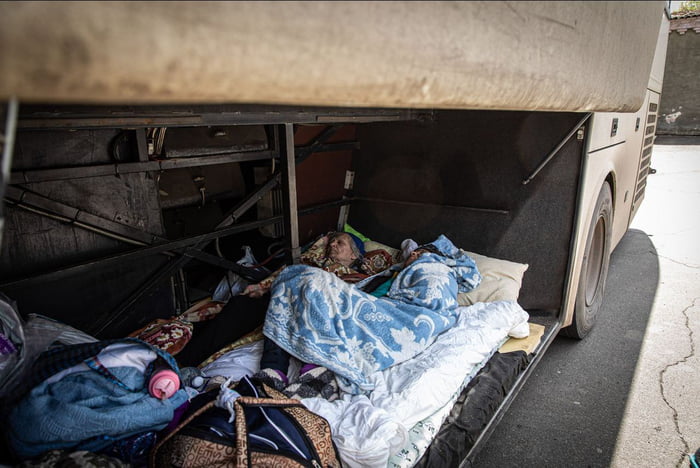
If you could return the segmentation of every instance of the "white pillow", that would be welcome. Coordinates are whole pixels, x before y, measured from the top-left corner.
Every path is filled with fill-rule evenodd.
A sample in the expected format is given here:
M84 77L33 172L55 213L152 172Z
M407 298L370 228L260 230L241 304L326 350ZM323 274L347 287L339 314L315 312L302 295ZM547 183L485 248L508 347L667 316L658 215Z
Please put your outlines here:
M517 301L522 282L523 275L530 265L485 256L462 250L474 260L482 277L482 280L478 287L471 291L466 293L458 293L458 300L459 304L465 306L472 305L478 302L492 302L504 300Z
M467 293L458 293L458 303L464 306L472 305L478 302L493 302L503 300L517 301L522 282L523 275L530 265L490 257L462 250L474 260L482 277L482 281L478 287ZM401 251L381 243L371 240L364 242L365 250L369 251L379 249L384 249L392 255L397 263L401 260Z

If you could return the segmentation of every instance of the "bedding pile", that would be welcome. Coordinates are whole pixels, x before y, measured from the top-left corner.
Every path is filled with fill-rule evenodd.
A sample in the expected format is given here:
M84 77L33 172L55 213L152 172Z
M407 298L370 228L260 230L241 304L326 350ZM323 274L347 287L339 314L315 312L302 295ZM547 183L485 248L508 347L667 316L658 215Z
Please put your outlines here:
M436 338L432 344L413 358L384 370L371 373L367 378L374 388L366 394L341 393L340 398L332 402L321 398L309 398L300 400L305 406L328 420L344 465L351 467L386 466L391 457L399 457L402 450L410 451L409 432L423 421L429 419L438 427L451 408L451 404L470 379L508 337L522 338L528 334L528 315L515 301L501 301L490 303L480 303L466 307L459 307L455 310L456 320L454 325ZM256 371L262 351L261 340L235 349L202 368L205 375L222 375L234 378Z
M385 298L374 297L322 270L302 265L288 267L282 271L273 285L263 333L294 356L287 376L295 376L303 362L313 362L334 371L341 384L339 398L332 400L317 397L300 399L306 407L325 418L329 423L344 466L355 467L413 466L426 450L460 393L508 337L523 338L529 334L528 315L517 303L516 298L460 307L457 295L470 292L479 285L481 275L472 257L457 248L443 235L433 242L442 255L426 252L404 270L395 269L395 278ZM201 368L206 376L220 375L237 379L258 371L263 346L261 340L232 350Z
M517 265L515 297L466 305L460 295L477 292L483 275L473 257L456 247L443 235L431 244L437 251L423 253L413 262L379 273L391 281L385 296L377 297L361 290L362 285L346 283L333 274L305 264L284 268L274 281L263 330L212 356L197 368L180 369L174 357L190 340L193 324L217 316L225 306L221 302L205 303L178 317L158 321L134 332L139 337L102 341L89 337L70 347L58 346L43 353L32 368L34 377L22 390L23 399L10 410L12 450L23 460L53 450L91 450L113 456L117 446L119 459L138 464L163 428L177 422L194 395L220 385L258 374L263 350L263 334L293 356L287 375L298 383L303 378L302 365L312 363L338 383L338 398L326 399L318 396L299 399L304 406L327 420L344 467L411 467L421 458L462 391L508 337L521 338L529 336L528 315L517 303L518 282L528 265ZM172 380L169 394L155 386L158 376ZM184 319L184 332L172 322ZM57 423L66 429L57 432L51 425ZM6 321L8 329L22 326ZM110 420L117 414L120 424ZM475 293L470 300L479 301Z
M457 292L466 292L477 286L481 279L475 263L470 257L460 251L443 235L431 244L441 253L425 253L412 263L399 271L386 296L377 298L341 280L337 276L314 267L295 265L285 268L272 285L271 296L263 331L265 335L298 359L328 368L335 373L342 388L351 393L362 393L373 389L376 384L369 379L372 374L411 359L426 348L439 334L453 327L457 319Z
M335 403L316 398L301 401L310 409L325 417L329 422L344 463L350 466L386 466L389 457L406 445L409 430L418 423L446 405L463 387L467 376L474 373L502 343L508 336L521 337L528 332L528 314L515 302L498 302L459 308L459 313L456 325L444 333L428 348L413 359L372 375L373 391L368 395L345 395ZM371 421L374 427L370 431L361 421Z

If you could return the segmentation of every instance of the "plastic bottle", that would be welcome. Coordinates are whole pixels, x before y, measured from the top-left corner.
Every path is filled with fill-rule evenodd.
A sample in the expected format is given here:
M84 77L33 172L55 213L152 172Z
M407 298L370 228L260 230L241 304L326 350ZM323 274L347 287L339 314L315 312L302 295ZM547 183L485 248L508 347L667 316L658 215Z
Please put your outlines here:
M163 400L170 398L177 392L180 386L180 380L177 374L173 370L168 367L159 367L153 374L149 382L148 389L151 396Z

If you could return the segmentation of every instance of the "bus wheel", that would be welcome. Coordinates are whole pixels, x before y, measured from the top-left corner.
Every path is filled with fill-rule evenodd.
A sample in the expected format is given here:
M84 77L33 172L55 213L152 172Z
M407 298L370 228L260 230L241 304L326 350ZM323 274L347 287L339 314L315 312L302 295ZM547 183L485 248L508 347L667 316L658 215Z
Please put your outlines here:
M606 181L600 190L588 233L577 292L573 319L572 324L561 331L562 335L573 338L582 339L590 332L602 303L608 271L611 246L611 237L613 212L611 188Z

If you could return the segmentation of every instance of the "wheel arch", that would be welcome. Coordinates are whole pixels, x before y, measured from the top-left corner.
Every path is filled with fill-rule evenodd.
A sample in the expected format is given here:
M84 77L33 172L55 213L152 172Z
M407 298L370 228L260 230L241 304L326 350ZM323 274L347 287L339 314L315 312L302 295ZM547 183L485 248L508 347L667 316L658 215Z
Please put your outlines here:
M573 301L568 309L566 319L562 324L561 334L568 337L581 339L585 337L591 329L595 321L595 317L602 304L610 257L612 250L613 219L615 210L614 205L614 177L610 173L599 183L594 185L596 195L592 210L587 210L588 220L582 226L583 231L581 240L583 248L575 277L574 287L569 290L573 292ZM590 285L595 285L591 290Z
M596 183L592 183L593 189L584 190L587 201L582 203L583 210L580 215L586 221L580 228L582 235L577 242L579 244L577 249L573 255L577 256L572 260L573 264L572 268L575 269L572 273L567 296L564 306L564 314L561 323L563 328L571 325L574 315L574 307L575 299L578 289L587 237L597 198L603 186L606 181L610 187L612 199L612 218L615 219L615 208L617 200L617 194L618 178L612 161L606 161L605 166L600 166L594 170L589 167L587 171L588 175L585 179L589 180L593 179Z

